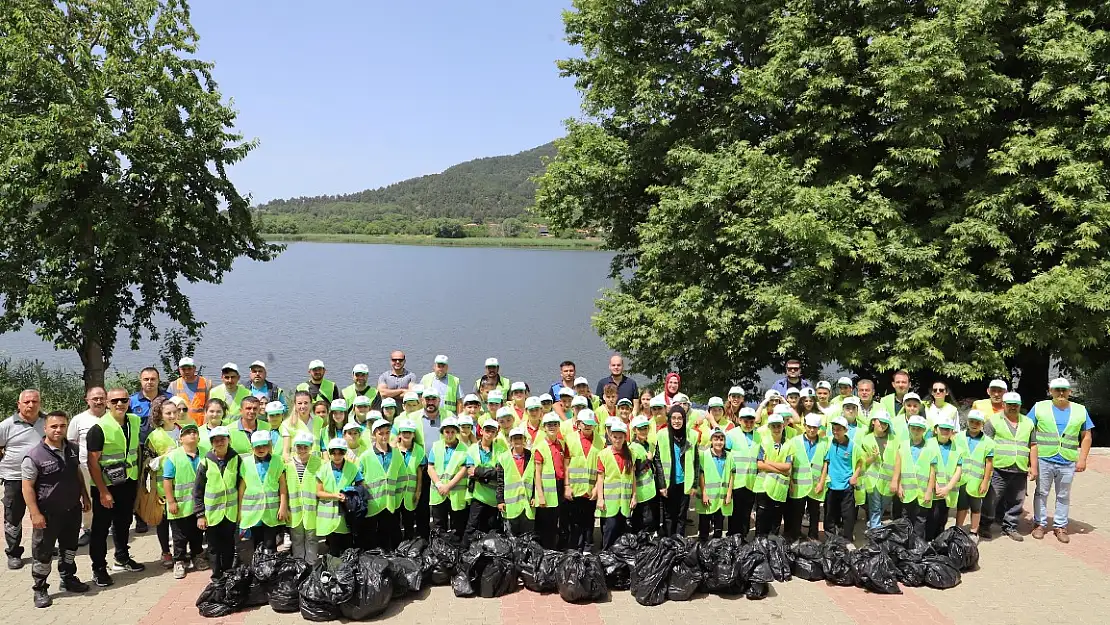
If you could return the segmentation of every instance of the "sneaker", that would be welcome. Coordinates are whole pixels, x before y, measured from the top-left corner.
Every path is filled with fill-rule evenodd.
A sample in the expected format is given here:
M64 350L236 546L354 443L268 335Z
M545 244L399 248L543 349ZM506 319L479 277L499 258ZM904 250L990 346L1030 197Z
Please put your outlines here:
M992 532L989 527L983 527L981 526L978 533L982 540L989 540L993 538Z
M1033 538L1038 540L1043 539L1046 533L1046 528L1043 526L1037 526L1033 529L1031 534Z
M169 569L174 567L174 561L172 555L168 553L163 553L161 557L161 563L164 568Z
M91 532L88 528L81 531L78 540L78 547L86 546L89 544L91 537Z
M202 571L210 569L210 562L207 556L202 554L194 558L192 562L196 570Z
M185 578L186 574L186 570L185 563L181 561L173 563L173 575L174 579L181 579Z
M93 574L95 584L99 587L107 587L113 585L114 581L107 571L106 569L94 569Z
M144 534L148 532L149 528L148 524L144 521L138 518L136 518L135 532L138 534Z
M1007 537L1016 542L1023 542L1024 538L1016 530L1005 528L1002 529L1002 534Z
M23 566L23 562L21 557L14 556L8 555L8 566L9 570L20 570Z
M1068 534L1066 528L1054 528L1053 532L1060 543L1066 544L1070 542L1070 539Z
M61 583L61 588L69 592L78 593L82 593L87 592L90 588L88 584L82 581L74 575L70 575L62 578Z
M34 604L36 608L45 608L52 605L52 600L48 593L47 587L34 589Z
M118 561L113 564L112 570L116 571L135 572L140 572L145 571L145 565L136 562L129 557L127 561L121 562Z

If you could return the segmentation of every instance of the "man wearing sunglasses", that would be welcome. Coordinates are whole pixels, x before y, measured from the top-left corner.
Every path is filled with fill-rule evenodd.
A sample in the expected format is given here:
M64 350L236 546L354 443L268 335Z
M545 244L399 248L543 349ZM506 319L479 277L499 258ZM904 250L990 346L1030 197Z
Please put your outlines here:
M391 369L379 375L377 387L378 393L381 398L391 398L398 402L403 404L403 396L416 382L416 375L406 368L406 354L399 350L394 350L390 356Z
M801 367L801 362L796 359L786 360L785 367L786 376L778 380L772 385L771 390L777 391L780 395L785 396L791 387L798 389L805 388L812 388L810 381L802 378Z

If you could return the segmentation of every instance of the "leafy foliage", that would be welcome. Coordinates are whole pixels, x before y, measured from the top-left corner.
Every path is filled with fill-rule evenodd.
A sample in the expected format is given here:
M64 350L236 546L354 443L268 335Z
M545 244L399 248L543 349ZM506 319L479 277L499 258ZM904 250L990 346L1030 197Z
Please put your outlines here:
M649 3L579 0L565 18L569 42L581 46L585 57L560 62L582 92L587 121L572 122L537 190L537 208L556 228L600 226L618 256L613 267L620 284L603 298L594 324L608 344L628 355L635 370L652 375L678 368L692 390L718 389L792 355L872 373L903 368L962 382L1019 375L1028 398L1040 396L1052 360L1065 372L1090 369L1107 360L1110 323L1110 206L1107 201L1110 106L1108 19L1105 3L1031 0L931 0L927 2L775 0L735 3L712 0Z
M189 23L188 6L181 0L73 0L62 3L37 0L10 0L0 12L0 218L0 291L4 301L0 333L31 322L40 336L63 349L77 349L84 364L86 385L100 384L116 347L117 331L124 328L134 350L143 334L159 339L155 320L164 315L194 338L202 327L179 286L180 282L219 282L237 257L266 261L280 248L265 244L252 225L248 199L241 196L226 175L226 167L244 158L255 145L233 131L235 112L224 102L210 73L212 64L195 58L197 35Z

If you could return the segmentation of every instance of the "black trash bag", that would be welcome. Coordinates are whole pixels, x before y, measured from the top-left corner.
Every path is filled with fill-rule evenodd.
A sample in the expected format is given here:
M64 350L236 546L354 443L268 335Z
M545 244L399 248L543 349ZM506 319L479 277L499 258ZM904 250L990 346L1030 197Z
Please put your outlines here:
M339 606L343 616L350 620L367 620L385 611L393 594L393 582L389 571L390 561L377 553L363 552L354 561L344 561L343 569L352 569L357 581L351 598Z
M610 551L603 551L598 554L598 558L605 570L606 584L609 590L628 590L631 586L631 570L628 564Z
M925 584L926 570L926 566L920 559L914 560L907 559L901 560L897 563L897 579L900 584L909 587L919 587Z
M513 554L513 541L495 532L491 532L486 534L478 536L475 540L482 553L495 557L506 558L512 558ZM471 548L475 547L472 543Z
M335 620L341 616L340 605L350 599L355 589L341 583L336 572L343 562L331 556L326 556L319 560L300 587L300 611L303 618L310 621L321 622Z
M607 594L604 569L596 555L572 551L565 554L559 562L556 571L556 583L557 589L562 599L567 602L574 603L600 600L605 598Z
M490 598L503 596L517 590L518 572L514 563L511 559L503 557L485 556L483 565L476 571L472 569L472 580L477 575L477 593L479 597Z
M552 550L544 550L538 566L530 576L521 571L520 577L526 589L539 593L548 593L557 591L556 574L559 563L564 556L563 552Z
M655 546L646 550L639 555L636 567L632 569L631 582L631 590L635 599L640 605L651 606L659 605L666 601L669 579L675 562L679 555L668 537Z
M279 613L290 613L299 611L299 588L312 569L305 560L291 557L284 559L277 563L272 574L269 600L270 608Z
M225 588L225 602L236 610L248 607L249 594L252 582L252 577L248 566L242 565L225 574L223 581Z
M691 599L702 583L703 575L699 567L693 565L684 559L674 565L668 580L667 593L667 599L674 601L687 601Z
M969 533L961 527L953 526L943 531L932 541L931 546L936 554L946 556L959 571L964 572L976 569L978 565L979 553L978 547L973 541Z
M791 560L791 572L793 576L809 581L820 581L825 578L821 562L822 552L820 543L800 539L789 545L788 554Z
M405 540L400 543L394 551L393 555L405 558L409 558L418 561L422 558L424 552L428 546L428 542L422 538L414 538L416 539Z
M647 533L626 533L620 536L614 543L608 551L627 564L630 570L635 569L638 554L646 550L652 545L650 537Z
M767 554L760 542L761 538L756 540L741 547L735 564L737 580L746 583L769 583L774 581L774 573L768 560Z
M460 559L455 576L452 580L452 587L457 597L472 596L476 594L487 598L501 596L515 590L517 581L517 570L513 560L513 545L511 540L494 533L489 533L476 538Z
M472 586L468 575L464 571L459 571L452 577L451 584L452 589L456 597L471 597L476 594Z
M856 585L878 594L901 594L897 579L898 570L894 560L890 557L885 549L878 545L873 544L851 553L850 558Z
M745 597L752 600L760 600L766 598L769 592L769 584L757 582L747 583L744 593Z
M458 565L462 551L461 541L450 533L438 533L432 537L428 547L423 554L423 566L427 581L432 585L448 585L457 571Z
M530 533L513 539L514 559L521 580L528 589L538 592L535 588L537 585L536 576L544 556L544 550L540 544L531 537Z
M399 556L388 557L390 564L388 571L392 581L393 591L393 598L400 598L408 594L419 592L423 585L423 576L422 566L419 559Z
M840 586L851 586L855 584L848 546L848 542L842 537L830 534L822 545L821 565L823 573L827 582Z
M772 581L784 582L791 580L791 571L790 560L784 539L779 536L757 537L754 542L764 553L772 575Z
M908 519L902 518L876 528L866 530L865 535L873 543L885 544L892 543L905 547L912 547L914 534L911 522Z
M269 596L273 574L278 562L287 557L284 553L280 555L276 552L259 548L253 553L249 568L252 579L246 602L247 607L267 605L269 601Z
M938 589L947 589L957 586L961 581L961 574L955 565L945 556L931 555L923 558L922 563L925 569L924 582L927 586Z
M742 539L736 540L732 537L711 539L697 548L697 557L703 576L703 587L707 592L731 594L741 592L740 584L737 578L736 560L743 543Z
M228 603L227 598L227 585L225 579L218 579L210 582L198 597L195 604L200 615L207 618L216 618L234 613L238 608Z

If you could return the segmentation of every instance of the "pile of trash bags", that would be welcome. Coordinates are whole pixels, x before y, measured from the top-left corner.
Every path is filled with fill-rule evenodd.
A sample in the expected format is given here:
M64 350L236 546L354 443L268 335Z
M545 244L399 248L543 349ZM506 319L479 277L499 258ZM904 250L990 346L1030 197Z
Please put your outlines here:
M489 533L476 538L460 557L451 584L456 597L470 597L475 595L486 598L499 597L516 590L518 581L518 571L514 556L514 545L512 541L495 533Z

